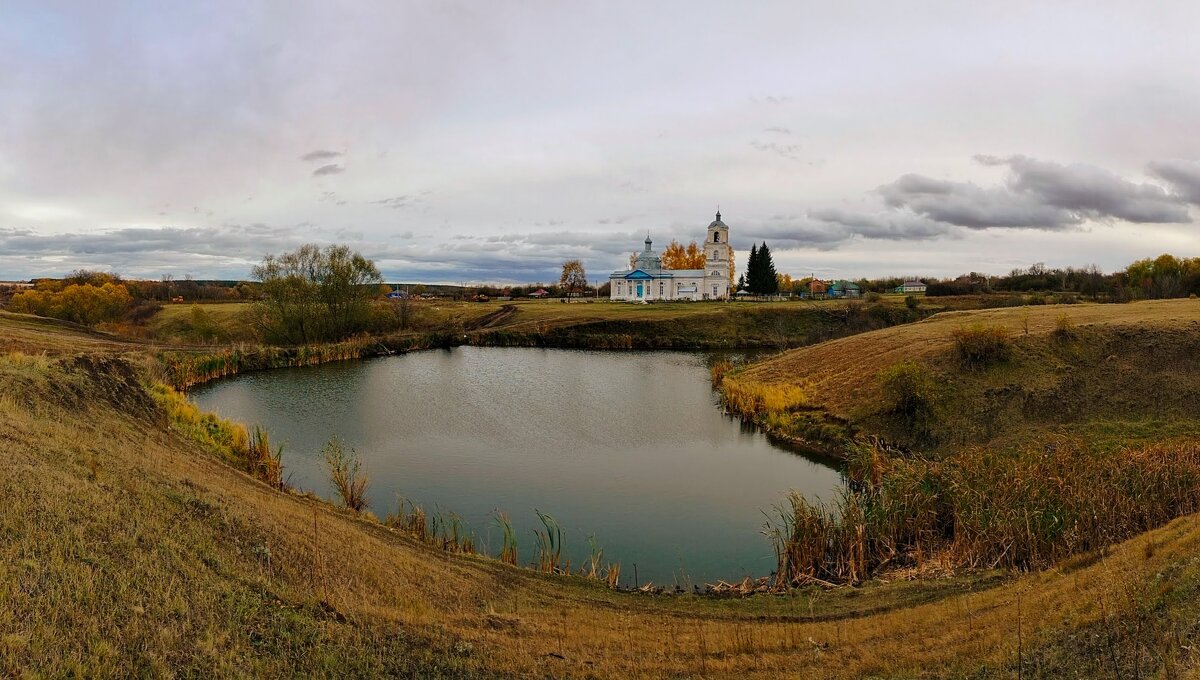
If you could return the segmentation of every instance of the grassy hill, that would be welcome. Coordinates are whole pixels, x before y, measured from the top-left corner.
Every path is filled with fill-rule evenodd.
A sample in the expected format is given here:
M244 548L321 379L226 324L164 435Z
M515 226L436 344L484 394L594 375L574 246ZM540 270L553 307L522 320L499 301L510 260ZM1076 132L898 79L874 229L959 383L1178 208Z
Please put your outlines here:
M499 677L1017 677L1137 677L1143 674L1174 678L1195 670L1200 600L1200 523L1191 515L1103 550L1091 551L1039 572L957 571L927 564L920 579L901 572L855 587L801 589L788 594L722 598L617 592L592 579L543 575L480 557L447 554L404 533L311 497L278 491L229 465L178 427L147 390L158 370L145 345L12 315L0 315L0 473L0 675L183 675ZM820 374L794 358L802 353L843 357L827 368L841 376L876 374L855 364L875 361L870 340L847 352L851 337L788 354L745 373L787 382L795 369ZM1178 329L1191 323L1196 303L1074 309L1094 319ZM893 352L913 344L903 329L938 338L939 319L859 337L892 337ZM851 380L822 382L827 394L851 390ZM1036 328L1053 329L1057 309L1045 311Z
M1200 416L1200 370L1200 300L1160 300L1118 305L1056 305L946 312L913 324L873 331L787 352L739 371L732 381L766 394L791 389L794 396L787 406L799 407L806 417L779 426L781 434L821 439L820 424L838 423L825 429L835 445L854 431L883 435L902 444L922 448L1005 441L1048 430L1086 432L1123 438L1163 432L1193 433ZM906 424L887 414L892 405L884 380L887 370L908 361L926 368L931 381L931 400L936 401L933 442L915 441ZM1012 344L1010 358L982 369L964 366L956 353L955 332L973 328L1003 329Z

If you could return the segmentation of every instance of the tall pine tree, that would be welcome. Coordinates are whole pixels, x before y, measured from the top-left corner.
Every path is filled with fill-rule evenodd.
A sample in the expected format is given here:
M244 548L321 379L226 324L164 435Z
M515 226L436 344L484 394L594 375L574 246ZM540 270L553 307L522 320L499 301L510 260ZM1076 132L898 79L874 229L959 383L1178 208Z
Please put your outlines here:
M753 245L750 254L745 275L747 290L754 295L775 295L778 291L778 280L769 247L764 241L761 246Z
M746 290L752 294L758 295L757 287L758 265L759 258L756 244L752 244L751 250L749 254L745 276Z
M767 245L764 241L757 254L759 259L759 268L761 279L761 289L760 294L765 295L775 295L778 291L778 281L776 269L775 269L770 251Z

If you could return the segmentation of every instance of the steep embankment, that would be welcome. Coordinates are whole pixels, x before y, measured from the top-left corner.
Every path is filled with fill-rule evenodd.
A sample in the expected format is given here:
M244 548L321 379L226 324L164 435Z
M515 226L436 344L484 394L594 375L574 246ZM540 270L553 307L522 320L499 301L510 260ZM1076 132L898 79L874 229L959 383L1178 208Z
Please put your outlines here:
M1200 301L1172 300L1116 305L1040 306L943 313L917 323L874 331L787 352L739 371L725 379L734 406L784 435L836 446L853 433L878 435L915 448L942 448L974 443L1008 443L1050 430L1077 433L1123 441L1173 432L1195 433L1200 410ZM888 369L909 362L922 366L929 380L930 421L922 438L914 435L910 423L890 413L896 404L885 379ZM964 366L956 354L955 332L974 327L1005 329L1011 344L1010 358L985 367ZM788 390L792 396L771 406L769 396Z

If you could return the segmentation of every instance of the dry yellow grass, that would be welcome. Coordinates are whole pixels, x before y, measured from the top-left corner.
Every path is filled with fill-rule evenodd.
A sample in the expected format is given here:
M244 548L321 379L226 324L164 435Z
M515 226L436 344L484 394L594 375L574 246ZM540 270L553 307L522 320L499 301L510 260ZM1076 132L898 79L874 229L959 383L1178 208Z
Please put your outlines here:
M857 403L876 401L879 393L878 375L883 369L906 360L927 358L947 354L953 346L953 334L957 329L974 325L1007 328L1014 337L1052 334L1064 318L1076 329L1090 326L1175 327L1200 323L1200 300L1179 299L1146 301L1127 304L1089 304L1017 307L942 313L920 322L873 331L793 350L749 367L737 375L738 379L764 385L791 385L803 390L810 401L840 416L849 417Z
M314 499L282 493L217 460L199 445L166 428L166 417L128 386L121 362L97 368L71 361L14 355L0 360L0 558L0 676L32 671L44 675L352 675L582 677L1015 677L1019 638L1028 678L1034 658L1048 678L1069 670L1088 676L1130 671L1131 663L1181 671L1195 668L1195 598L1189 595L1200 583L1200 523L1192 516L1121 544L1102 556L976 590L951 588L923 603L907 583L730 600L618 593L584 579L544 576L482 558L444 554L402 534ZM1109 648L1089 646L1091 637L1109 641Z

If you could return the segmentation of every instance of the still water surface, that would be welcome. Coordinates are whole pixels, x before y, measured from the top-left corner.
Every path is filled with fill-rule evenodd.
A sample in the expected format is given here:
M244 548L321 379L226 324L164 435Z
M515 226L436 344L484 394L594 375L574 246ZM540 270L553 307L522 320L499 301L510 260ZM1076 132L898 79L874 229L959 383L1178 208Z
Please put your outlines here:
M682 352L605 352L566 350L462 347L364 361L252 373L194 388L190 396L199 406L240 422L264 425L275 443L285 444L284 463L293 484L333 498L319 449L334 434L356 449L371 478L370 508L381 517L394 510L401 495L433 511L435 506L461 514L492 554L500 549L500 533L490 515L496 508L507 512L518 530L521 562L532 561L537 508L557 518L565 533L566 554L576 568L585 562L592 533L608 558L623 563L623 580L632 580L634 562L641 582L685 585L769 574L773 568L772 548L760 532L766 512L791 488L813 497L831 498L842 479L834 467L773 445L766 436L722 414L709 384L708 355Z

